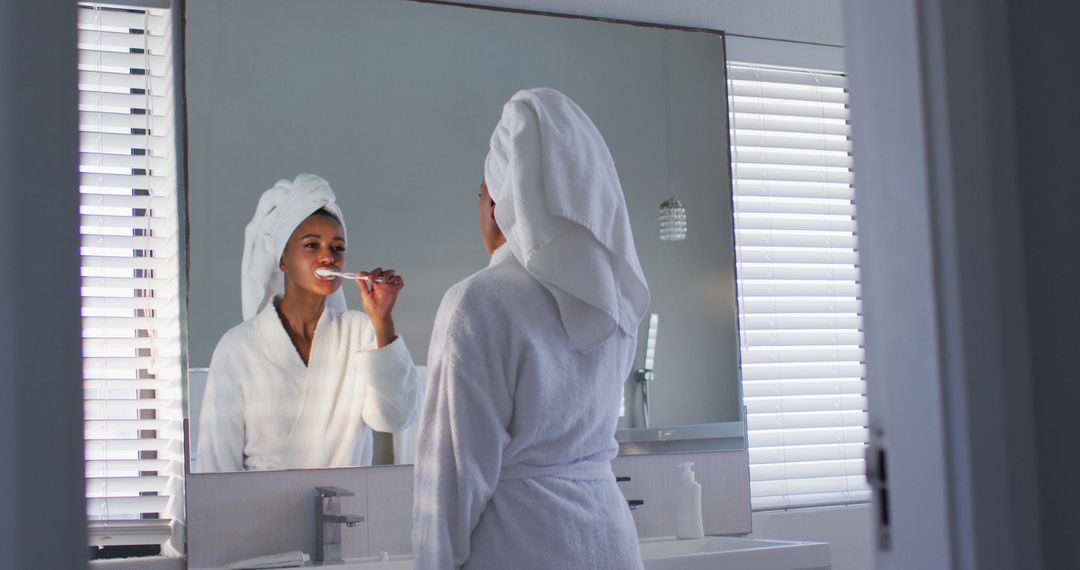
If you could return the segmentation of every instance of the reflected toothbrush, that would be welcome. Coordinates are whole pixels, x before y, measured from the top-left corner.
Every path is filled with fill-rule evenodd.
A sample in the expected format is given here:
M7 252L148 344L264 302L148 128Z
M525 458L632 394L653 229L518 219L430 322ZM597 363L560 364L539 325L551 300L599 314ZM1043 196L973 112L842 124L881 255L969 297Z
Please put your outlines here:
M385 282L381 277L373 280L370 276L357 274L352 272L342 272L323 267L319 267L314 271L315 275L320 278L327 279L334 277L338 277L351 280L364 280L370 283L374 282L379 283Z

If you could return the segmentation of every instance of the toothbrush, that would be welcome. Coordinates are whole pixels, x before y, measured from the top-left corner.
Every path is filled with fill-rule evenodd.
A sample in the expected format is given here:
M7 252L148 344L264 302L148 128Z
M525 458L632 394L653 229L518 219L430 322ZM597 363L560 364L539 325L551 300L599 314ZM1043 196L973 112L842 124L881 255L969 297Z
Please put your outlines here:
M315 269L315 275L321 278L338 277L351 280L361 279L366 281L380 283L384 282L383 278L372 279L371 277L351 272L340 272L323 267Z

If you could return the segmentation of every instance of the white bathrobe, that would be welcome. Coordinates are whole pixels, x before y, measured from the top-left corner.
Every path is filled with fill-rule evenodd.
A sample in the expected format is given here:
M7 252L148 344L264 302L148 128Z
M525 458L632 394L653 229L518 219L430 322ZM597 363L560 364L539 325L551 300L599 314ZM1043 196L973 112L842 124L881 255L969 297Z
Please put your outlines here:
M519 263L506 245L495 251L489 266L448 290L438 311L429 354L429 376L420 424L415 475L413 542L417 569L630 569L642 567L634 525L624 497L616 485L610 463L619 449L614 438L623 383L632 366L636 338L619 331L587 353L574 349L560 318L555 298Z
M391 433L405 428L414 420L419 404L419 376L402 337L378 349L374 330L366 314L356 311L338 312L327 306L318 321L306 367L280 321L273 303L269 303L254 317L230 329L219 342L213 354L199 424L197 463L199 472L357 466L372 464L372 429Z

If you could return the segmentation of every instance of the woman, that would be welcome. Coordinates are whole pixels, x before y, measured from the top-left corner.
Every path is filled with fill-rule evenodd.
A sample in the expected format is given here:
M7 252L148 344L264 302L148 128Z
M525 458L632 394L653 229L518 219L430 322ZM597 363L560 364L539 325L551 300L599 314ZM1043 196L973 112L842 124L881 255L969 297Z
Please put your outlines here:
M346 233L343 218L329 184L317 175L301 174L294 181L282 180L262 195L255 216L246 228L241 283L244 322L225 333L213 353L199 424L197 468L203 472L356 466L372 463L372 429L390 432L402 430L412 422L418 407L418 374L403 340L395 334L392 309L405 281L392 270L377 269L367 274L372 281L357 280L364 312L346 310L340 279L315 276L318 267L341 271L345 259Z
M593 123L573 101L551 88L520 91L507 103L491 140L478 208L482 240L491 257L490 265L448 290L436 318L428 362L430 374L420 426L415 476L413 545L418 569L480 568L611 569L625 570L642 567L634 525L610 466L619 449L614 438L623 383L632 368L637 328L650 297L635 251L623 195L608 149Z

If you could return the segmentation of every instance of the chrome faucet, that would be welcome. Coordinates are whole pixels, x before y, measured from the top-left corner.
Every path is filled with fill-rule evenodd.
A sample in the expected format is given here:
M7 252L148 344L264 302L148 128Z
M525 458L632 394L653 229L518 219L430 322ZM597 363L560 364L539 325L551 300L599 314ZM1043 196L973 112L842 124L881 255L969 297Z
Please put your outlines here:
M654 371L650 368L644 368L636 371L634 377L639 388L641 407L641 412L639 422L641 427L650 428L649 393L649 383L654 379Z
M646 341L646 348L643 368L639 369L635 372L634 377L639 388L641 407L641 416L639 420L640 427L650 428L649 393L649 386L654 378L655 349L658 330L658 314L652 313L649 320L649 326Z
M354 527L365 520L364 516L341 514L341 497L353 496L355 492L337 487L315 487L318 494L316 498L316 541L313 559L320 562L342 562L342 547L341 526Z

